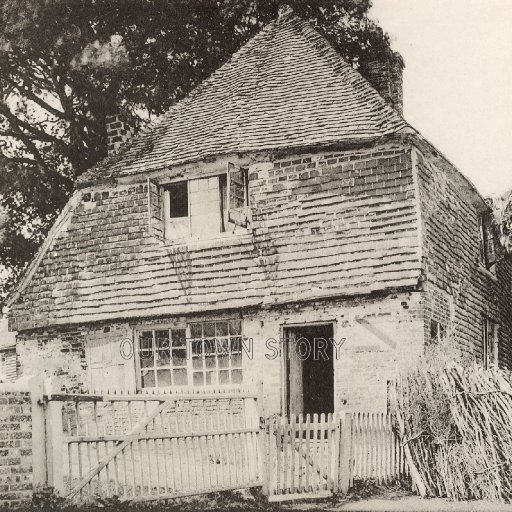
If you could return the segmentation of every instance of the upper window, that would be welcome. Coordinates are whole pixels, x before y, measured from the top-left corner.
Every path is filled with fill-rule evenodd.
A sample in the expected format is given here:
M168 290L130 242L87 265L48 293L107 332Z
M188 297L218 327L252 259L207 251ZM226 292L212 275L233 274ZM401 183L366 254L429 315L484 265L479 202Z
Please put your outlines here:
M170 184L164 187L164 206L163 210L165 238L169 239L200 238L211 238L220 233L233 232L236 226L247 227L249 199L248 190L248 170L229 163L227 173L219 175L186 180Z
M218 385L238 384L242 382L242 325L240 319L191 323L187 327L178 328L145 330L139 333L139 380L141 388L155 388L162 387Z
M494 237L493 235L491 218L488 213L482 213L479 218L480 246L480 262L487 270L494 270L495 254Z

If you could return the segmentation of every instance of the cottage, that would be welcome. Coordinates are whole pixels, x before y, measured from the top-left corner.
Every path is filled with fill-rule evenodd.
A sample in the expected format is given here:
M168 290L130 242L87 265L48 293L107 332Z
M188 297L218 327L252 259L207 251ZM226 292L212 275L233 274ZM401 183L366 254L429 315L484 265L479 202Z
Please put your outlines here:
M62 375L68 388L136 390L185 386L222 386L262 379L266 413L322 413L345 409L386 410L389 384L398 370L413 364L429 345L450 337L461 356L490 364L512 366L511 263L495 250L489 207L471 183L406 121L401 114L403 61L394 53L388 62L370 67L365 74L377 89L343 59L316 30L287 7L215 73L151 127L133 137L122 116L110 120L110 156L79 179L75 191L10 300L10 329L16 330L19 375L44 370Z

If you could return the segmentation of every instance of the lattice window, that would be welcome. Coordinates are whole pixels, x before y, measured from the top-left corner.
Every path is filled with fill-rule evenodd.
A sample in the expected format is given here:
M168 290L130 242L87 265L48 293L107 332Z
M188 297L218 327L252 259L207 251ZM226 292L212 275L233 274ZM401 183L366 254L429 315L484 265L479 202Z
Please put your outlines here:
M213 322L194 323L190 325L191 335L191 344L193 379L193 385L208 385L217 384L221 385L230 384L237 384L242 382L242 345L241 320L230 320Z
M191 323L184 328L150 329L139 332L139 355L138 359L139 383L140 388L161 388L192 385L198 386L238 384L242 382L242 324L240 319Z

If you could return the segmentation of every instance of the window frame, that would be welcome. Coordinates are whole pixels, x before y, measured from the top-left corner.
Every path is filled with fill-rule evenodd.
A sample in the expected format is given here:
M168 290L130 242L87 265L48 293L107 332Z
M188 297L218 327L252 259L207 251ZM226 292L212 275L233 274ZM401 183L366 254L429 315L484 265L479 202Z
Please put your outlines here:
M249 168L236 165L228 162L225 170L218 169L213 172L198 176L180 177L161 184L162 204L163 240L182 242L220 238L232 235L237 227L246 230L249 223L250 196L249 191ZM191 194L191 181L217 178L219 199L219 231L214 233L207 237L197 237L192 235ZM170 215L170 188L175 185L186 181L188 212L187 217L176 217L187 219L187 233L182 236L172 236L172 219ZM233 172L240 172L243 180L244 198L244 206L233 208L231 194ZM232 220L232 215L245 219L246 221ZM223 199L223 183L225 187L226 195Z
M190 388L229 387L243 385L245 370L244 366L243 345L245 338L243 331L243 320L239 318L230 318L212 319L192 321L185 323L157 325L153 324L138 326L134 329L135 347L135 358L136 386L138 391L153 390L183 389ZM235 367L231 362L231 351L230 353L229 368L220 368L216 360L215 379L209 384L194 384L194 372L198 372L199 368L193 369L192 342L199 340L191 335L191 324L220 323L224 322L228 324L235 321L240 323L240 334L231 336L228 338L240 338L240 365ZM156 352L155 348L156 332L161 331L171 331L183 330L185 334L185 366L173 367L171 357L169 366L158 366L156 360ZM182 384L173 384L173 375L171 379L171 384L166 386L158 386L158 376L157 371L168 370L172 373L177 369L187 368L186 376L187 382ZM142 333L152 331L153 366L143 366L141 359L141 343ZM155 373L154 386L143 386L143 371L150 368ZM219 372L227 369L230 373L229 383L219 383ZM239 370L241 375L241 382L232 382L231 375L232 370ZM213 371L205 368L207 361L203 360L202 372ZM174 350L171 344L170 351Z
M446 338L447 332L447 327L441 322L435 319L431 318L430 321L430 340L429 340L431 344L438 344L442 342ZM432 336L434 329L435 331L435 337ZM436 327L433 329L434 325Z
M4 382L7 381L7 355L6 351L2 350L1 352L0 350L0 382Z
M491 228L492 227L491 216L490 212L479 212L479 264L488 271L494 273L495 265L495 246ZM493 251L489 251L491 243L493 247Z

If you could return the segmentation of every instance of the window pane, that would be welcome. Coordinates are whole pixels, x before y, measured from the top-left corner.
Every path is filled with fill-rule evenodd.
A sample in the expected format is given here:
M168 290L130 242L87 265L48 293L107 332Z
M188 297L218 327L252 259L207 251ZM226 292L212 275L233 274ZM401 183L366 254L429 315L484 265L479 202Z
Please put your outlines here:
M217 337L226 336L228 335L228 322L226 321L224 322L216 322L215 327L215 334Z
M212 369L216 368L216 356L214 355L210 355L205 358L205 367L208 369Z
M229 323L229 334L232 335L241 335L241 320L230 320Z
M193 377L193 385L204 385L204 374L201 372L194 372Z
M221 213L220 208L221 202L219 190L219 182L218 175L214 177L197 179L191 181L191 187L194 186L190 193L190 213L191 229L192 235L201 238L207 238L221 232Z
M230 209L242 208L245 206L246 192L246 174L245 169L237 169L233 167L230 171Z
M242 371L240 370L233 370L231 373L231 379L233 384L238 384L242 382Z
M199 339L203 337L202 330L202 324L200 323L195 323L190 325L191 335L192 338Z
M216 352L216 340L214 339L206 339L203 344L204 354L215 354Z
M153 335L152 331L145 331L140 334L139 340L139 354L141 362L141 367L153 366L154 362L153 351Z
M140 362L141 368L145 368L154 366L153 340L153 335L152 331L144 331L139 338L139 352Z
M219 184L220 206L221 228L221 232L226 232L227 216L227 175L219 175Z
M237 338L231 338L231 351L232 353L236 353L241 352L241 338L239 337L235 337Z
M188 217L188 198L187 181L170 184L167 188L169 194L170 214L171 218Z
M173 347L186 346L186 333L185 329L172 329L171 333L172 337L172 343Z
M196 341L193 341L192 344L192 351L193 355L202 355L203 351L203 342L200 340Z
M229 355L230 351L230 346L228 338L224 338L222 339L217 339L217 355Z
M218 362L219 368L228 368L229 366L229 355L220 355L218 358Z
M203 359L199 357L194 357L193 360L193 368L196 369L202 369L203 367Z
M214 372L206 372L206 385L212 385L214 382Z
M225 370L221 370L223 371L219 371L219 384L229 384L229 371Z
M242 355L240 354L233 354L231 358L231 366L237 368L241 368L242 364Z
M167 387L171 386L172 382L171 381L171 371L169 370L158 370L157 373L157 377L158 381L157 383L158 387Z
M173 373L174 385L187 385L187 370L185 369L176 369L178 370L173 370Z
M155 331L156 338L157 356L157 366L169 366L170 362L169 334L167 330L165 331Z
M142 386L143 388L150 387L154 387L155 385L155 375L154 371L150 370L142 372Z
M437 341L438 337L438 324L436 321L432 320L431 319L430 328L430 339L434 341Z
M207 338L214 337L215 335L215 323L213 322L206 322L203 324L204 330L204 337Z
M186 350L182 349L174 349L172 353L172 360L173 366L186 366Z

